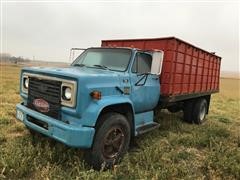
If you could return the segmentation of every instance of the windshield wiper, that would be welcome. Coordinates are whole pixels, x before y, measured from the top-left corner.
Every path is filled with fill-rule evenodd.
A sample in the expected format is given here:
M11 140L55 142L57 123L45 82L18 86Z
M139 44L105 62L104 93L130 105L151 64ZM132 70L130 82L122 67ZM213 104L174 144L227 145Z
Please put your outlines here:
M84 64L75 64L72 66L76 66L83 67L86 65Z
M100 68L109 70L109 68L108 67L104 65L99 65L97 64L92 66L99 67Z

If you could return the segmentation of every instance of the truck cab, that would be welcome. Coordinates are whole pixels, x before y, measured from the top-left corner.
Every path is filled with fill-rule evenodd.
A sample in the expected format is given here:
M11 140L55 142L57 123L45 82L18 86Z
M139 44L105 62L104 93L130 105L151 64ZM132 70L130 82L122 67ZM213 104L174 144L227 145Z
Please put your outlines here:
M28 67L22 69L20 81L20 94L23 101L16 106L16 117L22 122L32 131L44 134L69 146L87 149L85 157L87 161L96 169L100 169L103 165L107 168L118 162L127 151L131 138L159 127L159 124L153 121L153 112L159 103L160 95L160 76L163 57L163 51L158 50L146 51L134 48L88 48L82 54L78 56L70 66L66 68Z

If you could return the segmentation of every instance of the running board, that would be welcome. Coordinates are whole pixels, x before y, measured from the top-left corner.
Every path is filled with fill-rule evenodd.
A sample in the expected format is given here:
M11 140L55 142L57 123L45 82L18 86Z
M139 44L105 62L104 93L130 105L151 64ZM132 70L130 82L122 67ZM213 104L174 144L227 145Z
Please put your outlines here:
M155 122L152 122L154 123L144 125L140 127L139 126L136 130L138 136L139 135L146 133L155 129L161 126L159 125L161 124L159 124Z

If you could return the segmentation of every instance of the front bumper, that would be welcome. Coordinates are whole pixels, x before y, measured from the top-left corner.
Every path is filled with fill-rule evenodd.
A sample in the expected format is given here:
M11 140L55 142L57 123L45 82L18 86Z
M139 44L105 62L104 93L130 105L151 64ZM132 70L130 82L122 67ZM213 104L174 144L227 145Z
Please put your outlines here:
M21 121L28 127L36 131L46 135L59 141L67 145L72 147L89 148L93 145L92 144L95 132L95 129L91 127L84 127L81 125L78 126L65 123L45 115L32 110L21 104L17 104L16 106L17 114L16 112L17 118L17 119ZM39 126L38 123L34 123L31 121L29 121L28 117L34 118L34 119L38 120L44 124L44 126Z

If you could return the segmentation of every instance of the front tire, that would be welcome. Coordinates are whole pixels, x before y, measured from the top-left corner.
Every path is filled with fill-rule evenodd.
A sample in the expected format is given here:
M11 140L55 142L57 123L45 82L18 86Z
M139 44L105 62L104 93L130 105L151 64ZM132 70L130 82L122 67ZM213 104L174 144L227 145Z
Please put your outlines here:
M93 168L98 170L103 169L111 168L113 165L118 163L126 152L127 152L129 146L131 133L130 130L130 126L128 121L124 115L117 113L108 113L101 116L98 123L92 148L85 153L85 158L86 160Z

